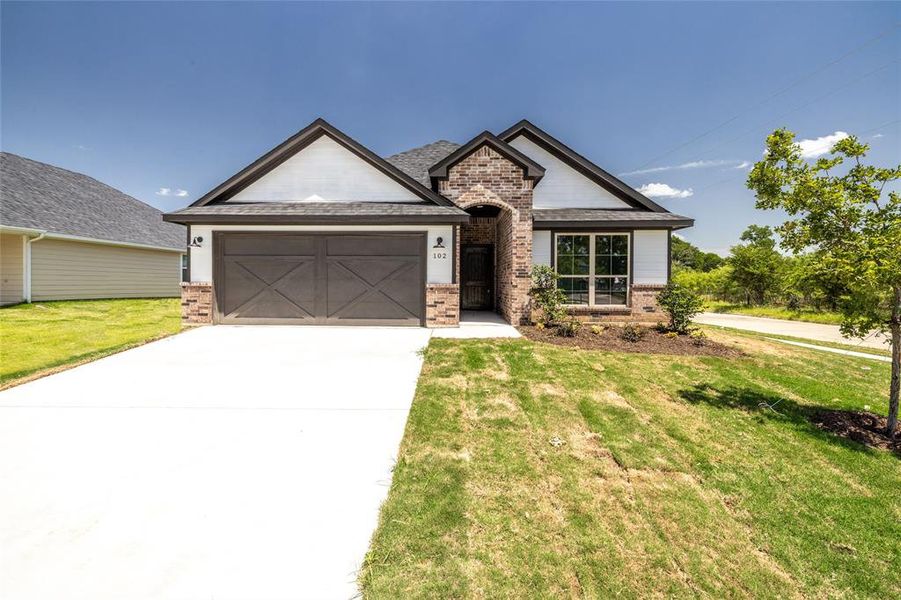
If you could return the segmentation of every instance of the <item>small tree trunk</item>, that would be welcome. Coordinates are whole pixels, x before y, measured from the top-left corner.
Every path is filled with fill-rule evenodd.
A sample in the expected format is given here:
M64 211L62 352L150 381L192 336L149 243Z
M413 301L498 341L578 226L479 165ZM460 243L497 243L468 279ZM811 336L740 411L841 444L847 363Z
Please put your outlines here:
M895 287L894 292L894 298L890 325L892 352L889 409L887 425L887 433L893 440L898 419L899 405L899 388L901 388L901 287Z

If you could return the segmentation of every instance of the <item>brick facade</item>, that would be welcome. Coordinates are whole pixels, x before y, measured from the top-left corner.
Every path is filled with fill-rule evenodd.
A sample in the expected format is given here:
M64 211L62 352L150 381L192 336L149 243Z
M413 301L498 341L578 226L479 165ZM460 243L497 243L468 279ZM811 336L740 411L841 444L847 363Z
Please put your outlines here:
M634 284L631 288L631 301L629 306L590 307L588 306L572 307L567 311L579 320L585 322L634 322L651 324L666 321L667 317L657 303L657 297L664 286L660 285Z
M460 293L458 284L426 284L426 326L430 328L455 327L459 325L460 309Z
M212 323L212 284L205 282L186 282L181 284L181 305L182 323L189 325L200 325Z
M631 300L632 316L635 321L662 321L666 320L666 315L661 309L657 302L658 295L665 286L661 285L650 285L643 284L639 285L633 285L631 289Z
M462 237L461 242L464 244L496 244L496 217L472 217L467 225L462 228L461 235Z
M448 177L439 182L439 192L463 209L479 205L497 206L502 210L495 220L495 250L496 304L498 312L512 324L524 323L528 318L532 241L532 181L524 178L523 170L488 146L482 146L448 169ZM475 230L467 231L469 224L462 227L462 238L472 238L486 234L485 224L479 224Z

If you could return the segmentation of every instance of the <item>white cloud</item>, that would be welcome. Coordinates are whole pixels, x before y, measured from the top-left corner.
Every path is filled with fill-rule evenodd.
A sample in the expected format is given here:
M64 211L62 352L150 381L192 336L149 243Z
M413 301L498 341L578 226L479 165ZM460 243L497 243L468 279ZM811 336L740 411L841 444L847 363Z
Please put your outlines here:
M693 169L723 166L732 166L745 161L731 160L700 160L683 163L678 165L671 165L638 170L622 173L619 176L625 176L654 173L675 170Z
M733 168L736 169L746 169L751 166L752 162L751 164L749 161L743 161L739 164L734 166Z
M884 137L884 134L878 133L872 136L873 139L878 139Z
M832 134L813 139L807 139L801 140L796 144L799 148L801 153L801 157L806 159L815 158L829 153L834 145L834 144L843 139L849 137L848 133L841 131L837 131Z
M182 197L186 197L190 194L186 190L180 189L174 189L163 187L161 187L155 194L159 196L164 196L166 197L171 196Z
M686 198L693 195L693 190L689 188L685 190L681 190L672 187L664 183L649 183L638 188L638 191L648 197L675 198Z

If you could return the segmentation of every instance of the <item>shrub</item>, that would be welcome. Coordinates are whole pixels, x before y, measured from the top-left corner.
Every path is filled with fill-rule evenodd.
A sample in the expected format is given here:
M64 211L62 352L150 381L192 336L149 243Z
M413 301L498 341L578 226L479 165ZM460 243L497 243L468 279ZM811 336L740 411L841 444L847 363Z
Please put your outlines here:
M542 312L541 322L548 324L558 324L566 315L566 311L563 306L566 299L565 295L557 286L558 274L551 267L544 265L534 265L532 271L532 285L530 293L534 306Z
M575 337L581 327L581 322L573 317L564 320L559 323L558 331L558 335L565 337Z
M702 346L706 344L708 338L704 331L697 329L693 329L690 334L691 342L696 346Z
M620 338L626 341L634 343L639 342L643 337L645 333L644 329L640 326L634 323L626 323L622 328L620 334Z
M664 333L665 337L672 339L677 338L679 334L673 331L669 331L671 332Z
M598 325L596 324L591 326L591 332L596 335L600 335L601 334L605 331L606 327L602 325Z
M671 281L661 292L658 297L658 303L669 317L668 330L681 334L686 334L694 316L700 311L703 305L703 301L701 297L687 288Z

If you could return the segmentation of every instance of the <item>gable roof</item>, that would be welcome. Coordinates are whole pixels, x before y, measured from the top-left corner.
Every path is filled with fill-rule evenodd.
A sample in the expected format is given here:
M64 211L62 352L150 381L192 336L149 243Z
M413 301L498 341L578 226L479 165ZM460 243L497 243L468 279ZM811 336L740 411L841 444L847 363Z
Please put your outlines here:
M331 125L321 118L319 118L210 191L190 206L196 207L225 201L260 178L322 136L327 136L424 200L442 206L454 206L449 200L436 193Z
M430 188L431 182L429 175L429 168L459 148L460 144L444 140L439 140L429 144L387 157L386 160L425 186Z
M669 212L630 186L585 158L549 134L545 132L527 120L523 119L497 136L506 142L522 135L546 150L582 174L633 206L657 212Z
M184 227L163 222L160 211L116 189L88 176L6 152L0 152L0 225L44 231L53 234L184 250L186 243Z
M522 168L526 179L532 179L536 185L544 175L545 169L526 155L511 146L488 131L484 131L465 144L461 146L432 166L428 172L431 179L443 179L448 177L448 169L475 151L483 146L488 146L515 164Z

